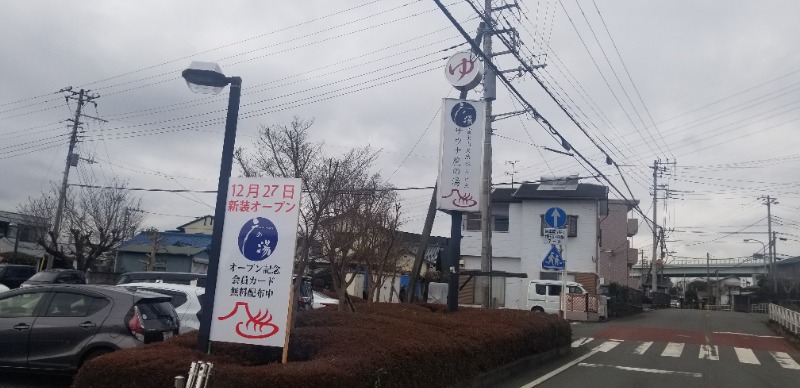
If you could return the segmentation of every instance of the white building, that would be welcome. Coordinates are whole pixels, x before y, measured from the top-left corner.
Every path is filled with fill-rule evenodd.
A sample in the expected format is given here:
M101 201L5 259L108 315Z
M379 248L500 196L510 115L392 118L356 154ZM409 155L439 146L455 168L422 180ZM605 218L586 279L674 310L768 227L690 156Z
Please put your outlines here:
M565 185L547 181L541 184L523 184L518 188L497 188L492 193L492 270L527 274L528 279L495 277L492 282L493 304L498 307L525 308L527 297L527 283L533 279L559 280L561 271L542 270L542 262L551 248L543 236L544 215L549 208L556 207L563 209L568 216L567 228L568 236L563 248L562 255L566 263L567 281L575 281L582 284L591 293L596 292L598 284L598 258L600 254L600 220L608 214L608 188L602 185L570 183ZM465 214L462 226L461 256L464 270L481 270L481 242L480 213Z

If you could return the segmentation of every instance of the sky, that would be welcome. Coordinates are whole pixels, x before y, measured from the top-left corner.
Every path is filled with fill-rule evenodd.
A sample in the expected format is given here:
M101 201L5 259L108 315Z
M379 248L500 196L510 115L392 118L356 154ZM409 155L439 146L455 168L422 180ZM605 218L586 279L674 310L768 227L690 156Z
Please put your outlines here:
M243 79L236 145L252 150L261 126L287 124L295 117L315 121L309 133L329 157L366 145L381 152L373 170L400 190L405 231L420 233L437 173L441 99L458 97L443 75L447 57L468 49L464 39L432 0L337 1L311 0L276 2L236 0L196 2L191 0L118 2L40 0L0 4L0 33L3 51L0 74L0 210L13 211L30 196L35 196L62 180L75 101L64 99L66 86L100 96L85 106L78 152L82 160L70 173L69 184L107 185L115 176L128 182L129 187L164 191L139 191L146 225L168 231L201 215L212 214L219 167L228 94L192 94L179 74L193 61L217 62L225 74ZM516 30L493 39L495 53L508 50L503 43L517 40L519 58L539 67L533 75L511 71L505 74L515 89L574 148L573 155L563 155L560 141L528 113L494 122L492 180L497 188L550 176L578 174L582 182L609 185L611 198L639 199L641 212L652 218L653 161L664 162L658 181L657 223L665 228L669 261L744 259L759 251L768 238L766 196L777 199L770 209L779 258L800 256L800 141L798 134L800 98L799 1L755 1L517 0L517 6L493 14L498 27ZM443 0L444 5L470 35L475 34L483 1ZM522 110L521 99L499 80L494 115ZM632 246L651 256L652 236L642 214L630 213L640 221L639 234L632 238ZM516 55L495 55L493 62L504 71L521 67ZM433 231L443 237L449 235L449 216L438 212ZM479 99L482 91L479 85L467 98ZM510 0L497 0L494 7L515 4Z

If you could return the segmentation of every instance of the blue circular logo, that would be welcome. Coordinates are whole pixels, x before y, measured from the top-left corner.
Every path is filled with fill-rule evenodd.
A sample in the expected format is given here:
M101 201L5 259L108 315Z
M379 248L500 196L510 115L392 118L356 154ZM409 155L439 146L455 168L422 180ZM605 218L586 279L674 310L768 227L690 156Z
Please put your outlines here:
M278 242L278 233L274 224L268 219L261 217L256 217L244 224L240 230L238 238L238 247L243 256L249 260L254 261L260 261L269 257L274 251Z
M450 114L451 118L454 123L460 127L468 127L474 124L477 117L477 113L475 108L471 104L464 102L460 102L452 108Z

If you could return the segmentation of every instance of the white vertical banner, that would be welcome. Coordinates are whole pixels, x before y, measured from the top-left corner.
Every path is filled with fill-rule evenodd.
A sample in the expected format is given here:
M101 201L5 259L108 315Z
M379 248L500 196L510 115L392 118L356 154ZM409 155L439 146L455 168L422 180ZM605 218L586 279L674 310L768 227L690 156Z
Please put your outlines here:
M480 200L481 188L485 113L486 109L485 101L480 101L453 99L443 99L439 173L437 200L437 209L470 212L480 212Z
M222 237L216 290L210 336L211 341L243 343L257 345L283 347L286 336L298 224L302 183L300 179L262 177L258 178L231 178L226 203L225 221Z

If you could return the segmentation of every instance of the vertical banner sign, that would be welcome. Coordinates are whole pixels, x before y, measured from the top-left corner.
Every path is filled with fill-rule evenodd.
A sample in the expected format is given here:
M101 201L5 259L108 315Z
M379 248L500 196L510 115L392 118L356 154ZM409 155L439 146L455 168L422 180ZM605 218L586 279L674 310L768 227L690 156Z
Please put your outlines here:
M231 178L228 193L218 272L217 284L210 335L212 341L241 343L257 345L283 347L288 323L288 313L300 207L301 180L294 178Z
M452 210L466 212L480 212L480 203L484 133L485 101L478 101L454 99L443 99L441 140L437 206L441 210Z

